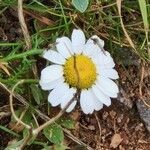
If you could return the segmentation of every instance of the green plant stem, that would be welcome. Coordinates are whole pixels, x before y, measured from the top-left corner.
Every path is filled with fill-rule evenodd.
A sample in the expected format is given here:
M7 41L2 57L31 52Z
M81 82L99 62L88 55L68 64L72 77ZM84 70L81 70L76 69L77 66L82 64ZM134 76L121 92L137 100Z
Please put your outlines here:
M1 125L0 124L0 129L10 134L11 135L15 136L16 137L20 137L20 135L9 129Z
M2 47L11 46L16 46L21 45L21 41L20 43L0 43L0 47L1 47L4 46Z
M40 49L32 49L34 50L29 50L19 54L16 54L8 56L0 60L2 62L9 62L17 59L21 59L28 56L40 54L44 51Z
M24 80L24 83L32 84L35 83L33 84L39 83L39 80L37 79L15 79L17 80L11 79L0 79L1 84L2 83L6 83L4 84L9 83L16 83L20 81L20 80Z
M68 23L66 17L63 7L62 2L61 4L61 0L59 0L60 5L62 13L64 20L67 32L68 34L69 32Z

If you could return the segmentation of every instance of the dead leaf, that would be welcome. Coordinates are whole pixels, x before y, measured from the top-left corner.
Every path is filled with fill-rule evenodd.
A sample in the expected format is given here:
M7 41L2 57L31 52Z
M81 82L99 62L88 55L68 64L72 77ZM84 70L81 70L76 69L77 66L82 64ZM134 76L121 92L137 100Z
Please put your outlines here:
M53 25L56 23L54 21L43 16L41 16L32 12L26 11L28 10L23 10L23 12L29 15L34 18L35 18L41 22L47 25Z
M10 122L9 124L9 128L14 131L18 133L21 132L24 128L24 126L22 124Z
M0 69L2 69L9 77L10 75L10 73L8 69L7 70L8 64L4 62L0 62Z
M120 135L121 134L116 134L118 133L114 134L113 138L112 136L110 147L113 148L117 148L122 141L123 140Z

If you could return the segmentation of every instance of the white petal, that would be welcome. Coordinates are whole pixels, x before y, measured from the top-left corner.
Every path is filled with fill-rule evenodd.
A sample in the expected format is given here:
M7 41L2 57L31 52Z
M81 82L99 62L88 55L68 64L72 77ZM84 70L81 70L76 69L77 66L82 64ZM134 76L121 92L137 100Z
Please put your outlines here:
M100 75L100 76L107 77L111 79L118 79L119 77L118 72L114 69L106 69L108 68L105 69L104 67L100 67L99 66L98 71Z
M104 45L104 41L99 38L99 37L95 35L93 36L89 39L88 40L86 43L83 53L89 56L91 56L95 55L96 52L101 53L103 53L104 49L103 50Z
M55 87L50 93L48 97L48 101L50 102L52 106L56 106L60 104L61 102L61 97L63 97L64 96L66 91L68 91L69 87L68 85L62 82L63 83L60 83L57 85Z
M48 83L56 80L60 78L61 76L62 78L63 72L63 67L59 65L52 65L48 66L41 71L41 77L40 82L43 83Z
M71 54L73 54L72 48L73 50L72 45L72 44L69 38L67 37L60 37L62 38L57 38L56 43L56 47L58 52L65 58L67 58L71 56Z
M91 92L92 91L87 90L83 90L81 93L80 102L81 107L84 113L87 114L92 114L94 110L94 105L93 96Z
M66 60L65 59L62 55L57 52L53 50L47 50L49 51L44 51L43 57L48 60L54 63L59 64L64 64Z
M97 112L98 111L103 108L103 103L97 98L92 89L88 89L91 90L92 96L93 98L94 108Z
M39 84L40 84L42 89L45 90L51 90L55 88L56 86L57 85L63 82L64 80L63 76L55 80L50 82L46 82L46 83L40 80Z
M99 37L95 35L93 36L88 40L86 44L85 53L89 55L90 56L92 56L92 58L94 61L95 62L99 65L103 67L104 66L106 68L112 68L116 65L115 64L109 52L104 50L103 48L104 46L104 41L99 38ZM92 39L96 39L96 41L94 40Z
M102 67L100 66L106 67L103 65L104 63L103 61L103 64L101 64L102 62L99 60L103 60L104 53L99 49L94 49L94 51L92 55L90 56L92 60L96 65Z
M88 90L91 94L91 98L92 96L91 100L93 101L93 106L94 110L98 111L99 110L103 108L103 103L97 98L92 89L88 89Z
M102 66L100 67L108 68L112 68L116 65L115 64L109 52L107 51L104 52L106 53L101 52L97 52L95 56L94 56L96 60L97 58L98 65Z
M103 104L99 99L98 101L97 96L94 100L94 109L97 111L101 110L103 108Z
M61 98L61 108L63 109L67 104L73 97L76 92L76 90L72 88L69 88L68 86L68 90L66 90L64 94ZM70 106L66 111L68 112L72 111L72 110L75 106L76 102L73 102Z
M94 51L98 48L95 44L91 43L86 43L84 47L83 54L84 54L90 57L90 56L94 55L96 51Z
M89 40L91 40L96 44L101 45L99 46L103 48L104 46L104 41L97 36L98 35L93 35L92 38L91 36Z
M73 50L75 54L79 54L82 53L84 47L85 41L85 36L82 30L80 30L74 29L71 37L72 42Z
M71 112L73 110L77 103L76 99L68 108L66 111L67 112Z
M110 106L111 105L111 101L110 97L101 92L97 85L94 85L92 88L93 92L100 101L107 106Z
M54 107L59 105L60 103L60 99L55 99L51 98L51 93L49 93L48 100L49 103Z
M108 78L105 78L101 76L100 78L99 76L97 81L98 81L97 85L100 90L107 95L111 97L116 98L119 91L117 84L115 82Z

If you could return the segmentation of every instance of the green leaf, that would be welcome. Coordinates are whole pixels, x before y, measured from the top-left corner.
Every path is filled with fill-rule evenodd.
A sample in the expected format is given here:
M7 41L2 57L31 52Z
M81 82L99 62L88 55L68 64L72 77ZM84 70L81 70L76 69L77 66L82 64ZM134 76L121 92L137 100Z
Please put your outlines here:
M76 9L83 13L87 8L89 3L89 0L72 0L72 4L74 5Z
M19 148L18 148L23 142L23 140L19 140L21 141L18 141L10 145L7 145L9 146L4 149L5 150L19 150Z
M27 138L26 137L30 135L28 134L30 134L28 129L26 127L23 131L23 138ZM28 142L27 144L29 145L33 143L35 140L37 136L38 135L36 135L32 136L32 137ZM36 124L35 120L31 120L30 125L32 126L32 130L33 129L37 128L37 124Z
M55 124L51 124L50 126L46 127L43 131L43 133L47 139L51 142L55 144L61 144L61 143L64 139L64 134L62 129L59 125Z
M19 109L15 111L16 116L19 117L20 117L22 111L23 110ZM14 119L13 115L11 115L11 122L16 122L15 117Z
M66 150L70 148L62 144L60 145L56 145L54 146L54 150Z
M139 4L142 16L145 29L149 30L148 29L149 27L148 18L147 9L146 4L146 0L138 0L139 2Z
M61 118L56 122L60 125L61 125L66 128L70 129L74 129L75 125L75 121L71 118Z
M11 130L4 126L0 125L0 130L2 130L8 133L13 136L17 137L21 136L20 135Z
M42 149L40 150L51 150L52 148L52 146L46 146Z
M69 150L70 148L62 144L58 144L60 145L47 146L46 146L41 150Z
M43 98L43 97L40 89L37 85L33 84L31 86L30 84L31 91L34 98L37 104L40 105L41 101Z
M30 111L27 111L23 116L21 120L25 123L28 124L30 124L32 118L31 113ZM25 109L20 108L19 109L15 111L16 116L17 116L19 119L22 114L24 110ZM16 122L15 118L14 118L12 114L11 118L11 122Z
M147 6L146 1L147 0L138 0L139 2L139 4L142 16L144 26L147 42L149 40L148 38L149 34L148 36L149 31L148 33L149 27L148 15L147 8L146 4Z
M23 134L24 140L28 135L29 137L29 133L30 134L28 129L26 127L23 131ZM32 138L28 141L27 145L31 145L35 140L37 136L38 135L36 135L32 136Z

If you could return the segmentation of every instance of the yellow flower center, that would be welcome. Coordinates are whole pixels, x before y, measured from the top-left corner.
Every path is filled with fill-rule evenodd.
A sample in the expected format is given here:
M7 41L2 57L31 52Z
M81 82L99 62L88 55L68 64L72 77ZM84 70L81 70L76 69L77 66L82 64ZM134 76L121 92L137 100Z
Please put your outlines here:
M75 55L73 56L72 56L68 59L67 60L64 65L64 77L66 82L72 87L74 87L80 89L87 89L91 87L94 83L97 77L95 64L93 63L91 59L86 56L82 55Z

